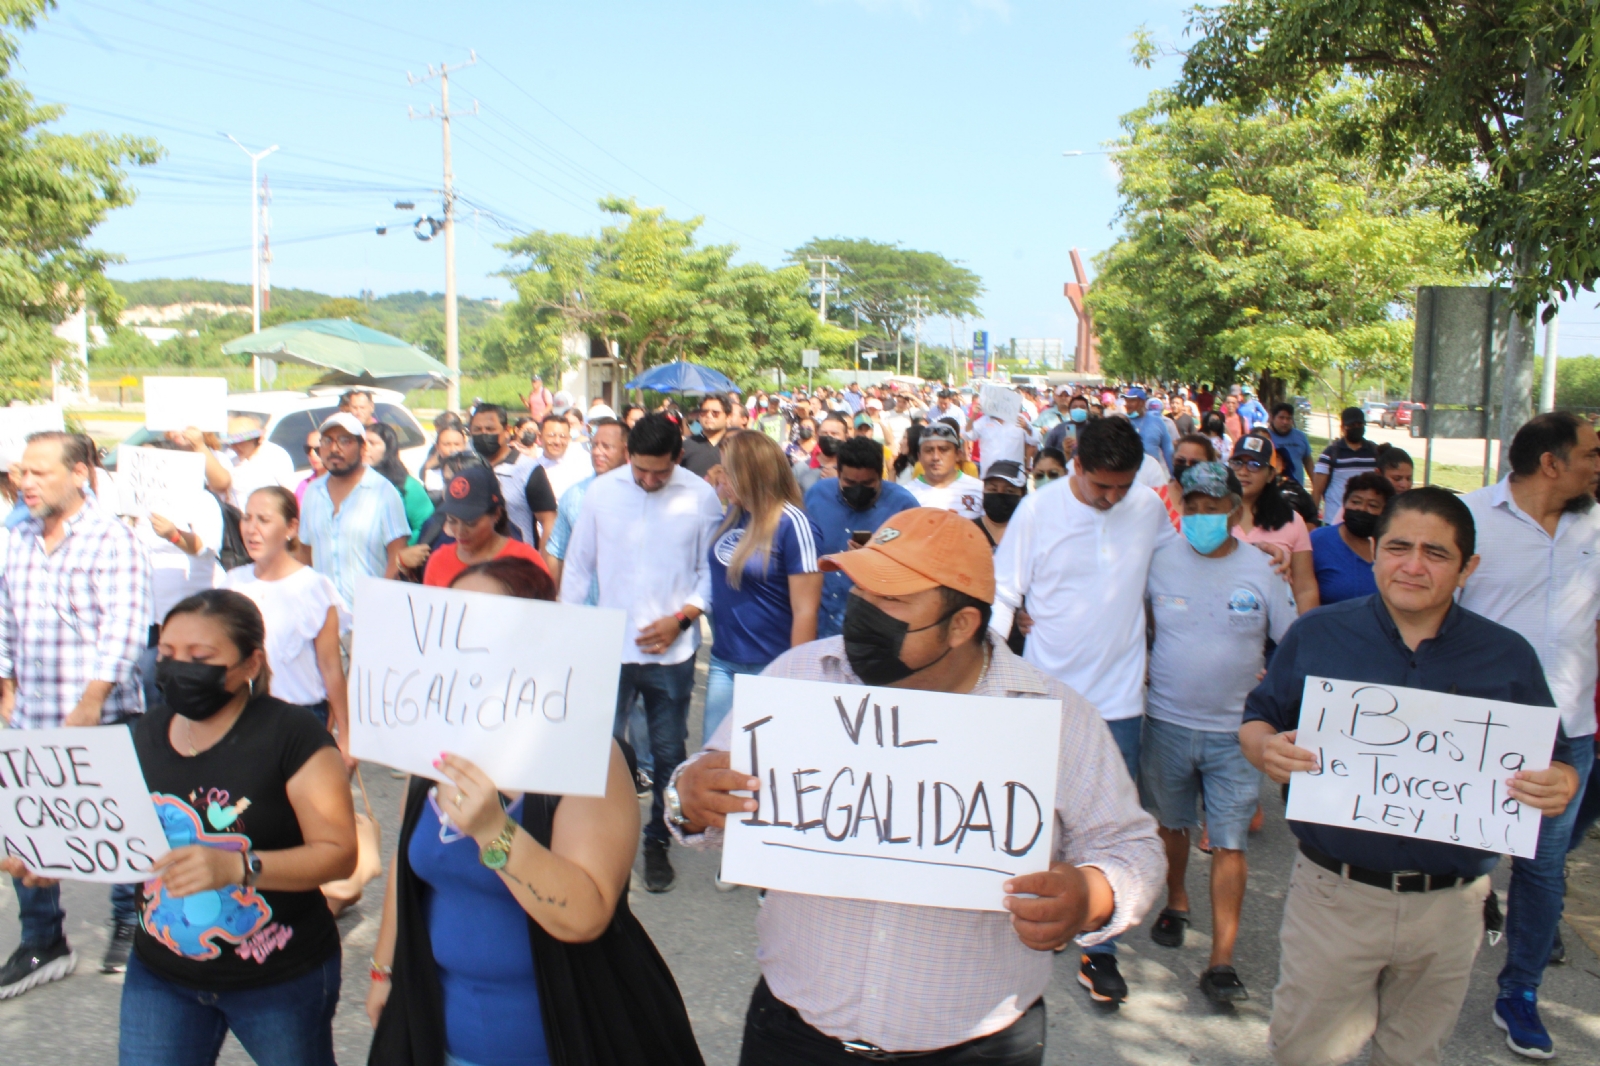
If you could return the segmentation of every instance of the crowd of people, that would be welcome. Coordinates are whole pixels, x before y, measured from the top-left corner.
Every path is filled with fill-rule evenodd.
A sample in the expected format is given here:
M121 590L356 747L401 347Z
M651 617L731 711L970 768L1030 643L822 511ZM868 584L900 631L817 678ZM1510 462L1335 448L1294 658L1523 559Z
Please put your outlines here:
M1042 993L1062 952L1091 1000L1113 1006L1133 995L1117 951L1153 908L1152 942L1181 951L1192 919L1187 867L1208 855L1211 936L1199 990L1220 1006L1251 997L1235 965L1263 775L1280 786L1320 763L1295 742L1304 679L1316 675L1558 708L1562 725L1547 769L1508 773L1506 794L1542 815L1536 855L1513 858L1494 1020L1520 1055L1554 1054L1537 1002L1544 969L1560 960L1565 857L1600 815L1594 767L1600 606L1600 439L1585 420L1553 412L1524 424L1509 450L1510 478L1466 496L1415 484L1409 455L1368 441L1359 407L1340 414L1341 434L1317 454L1288 403L1264 404L1249 390L1160 385L1019 387L1020 415L990 416L974 392L896 385L703 395L693 406L580 406L535 378L520 411L489 403L437 417L429 455L413 474L367 394L353 390L307 439L305 474L244 415L222 436L174 432L155 445L204 455L204 483L160 513L126 515L88 437L46 431L6 460L13 508L0 555L0 714L10 728L127 725L153 795L185 829L144 885L114 885L103 972L125 972L119 1048L124 1065L213 1062L228 1031L259 1064L332 1063L341 953L329 884L349 878L359 862L345 681L356 581L365 576L624 611L627 622L604 797L510 793L455 754L409 784L366 995L375 1064L696 1063L701 1058L673 975L626 903L641 837L643 890L673 888L672 847L717 848L727 817L755 810L762 782L730 768L733 692L742 673L1061 702L1062 726L1051 867L1008 882L1002 913L766 892L757 925L762 976L747 1006L743 1063L1042 1063L1046 1026ZM1285 903L1268 1047L1280 1064L1347 1062L1370 1044L1372 1063L1437 1063L1462 1007L1486 922L1500 912L1487 878L1500 856L1470 847L1292 821L1298 851ZM19 901L22 943L0 971L0 999L66 976L76 967L56 884L6 856ZM690 754L690 706L702 633L710 633L702 731ZM196 939L173 924L214 922L220 909L247 919Z

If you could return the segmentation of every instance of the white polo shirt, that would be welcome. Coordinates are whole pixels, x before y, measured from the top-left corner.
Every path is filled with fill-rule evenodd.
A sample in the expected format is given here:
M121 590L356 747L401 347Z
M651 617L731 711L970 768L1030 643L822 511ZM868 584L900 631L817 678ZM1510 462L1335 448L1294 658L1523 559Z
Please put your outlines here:
M1585 513L1562 514L1553 537L1515 503L1508 480L1463 496L1476 524L1476 549L1481 562L1459 595L1460 605L1518 632L1535 648L1568 737L1588 736L1596 733L1597 623L1600 619L1600 506Z
M1157 493L1137 483L1110 511L1100 511L1077 500L1067 477L1025 496L1011 520L995 556L996 597L990 627L1002 640L1011 628L1013 614L1024 602L1034 624L1023 655L1026 660L1081 694L1109 721L1143 714L1146 667L1145 589L1155 549L1179 538Z

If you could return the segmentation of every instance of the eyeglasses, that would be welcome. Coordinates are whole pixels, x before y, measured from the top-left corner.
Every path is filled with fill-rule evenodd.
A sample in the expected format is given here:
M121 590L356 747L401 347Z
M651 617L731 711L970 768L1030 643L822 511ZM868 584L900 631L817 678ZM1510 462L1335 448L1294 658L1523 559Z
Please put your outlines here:
M1236 470L1255 470L1260 469L1266 465L1263 462L1241 457L1230 460L1229 466Z

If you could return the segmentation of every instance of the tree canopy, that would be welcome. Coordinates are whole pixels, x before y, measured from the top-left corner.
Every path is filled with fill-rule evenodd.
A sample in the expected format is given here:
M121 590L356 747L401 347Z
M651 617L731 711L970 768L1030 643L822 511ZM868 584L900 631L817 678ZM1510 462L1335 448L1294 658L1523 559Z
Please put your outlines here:
M808 268L808 258L833 257L840 262L830 274L828 318L853 326L856 313L868 328L865 332L892 346L915 321L919 297L922 316L970 317L978 314L977 300L984 292L980 276L939 254L902 248L897 244L864 239L817 238L790 252L789 260L796 265Z
M1351 73L1370 79L1377 119L1359 132L1360 146L1369 148L1391 167L1406 168L1416 156L1464 169L1467 176L1454 197L1476 259L1511 284L1518 311L1531 317L1553 293L1591 289L1600 274L1600 233L1590 223L1600 205L1600 177L1594 168L1600 137L1600 9L1584 0L1520 0L1490 4L1451 0L1235 0L1218 6L1195 8L1190 21L1199 38L1187 55L1179 91L1187 104L1229 100L1250 109L1270 100L1295 108L1314 98L1326 78Z
M1386 171L1375 158L1343 150L1371 122L1373 105L1358 84L1326 88L1295 112L1268 104L1253 109L1230 103L1190 107L1168 93L1156 93L1147 106L1124 117L1125 136L1119 151L1122 237L1096 260L1100 272L1088 295L1106 368L1127 377L1175 378L1230 383L1245 373L1299 381L1318 376L1333 392L1373 374L1401 377L1409 365L1412 325L1403 315L1418 284L1463 283L1469 269L1462 248L1465 231L1440 209L1459 179L1451 169L1420 165Z
M104 267L118 258L87 245L92 231L113 209L131 204L135 196L123 167L156 162L159 146L147 139L100 134L64 135L43 128L63 113L61 107L36 105L13 73L18 47L15 31L31 29L52 3L48 0L0 0L0 399L35 398L48 388L51 363L64 355L67 346L53 334L53 327L86 305L104 321L115 322L122 302L104 276Z
M733 265L734 245L701 245L696 239L702 219L671 219L662 208L641 207L632 199L606 198L599 206L624 224L604 227L594 236L539 231L516 238L502 247L523 261L506 272L518 291L518 300L507 309L511 327L527 340L535 364L549 370L561 363L563 337L578 332L618 345L631 374L682 356L709 365L739 380L772 368L798 373L803 348L818 348L837 365L851 347L854 333L820 323L806 296L806 271L796 265L773 270L755 263Z

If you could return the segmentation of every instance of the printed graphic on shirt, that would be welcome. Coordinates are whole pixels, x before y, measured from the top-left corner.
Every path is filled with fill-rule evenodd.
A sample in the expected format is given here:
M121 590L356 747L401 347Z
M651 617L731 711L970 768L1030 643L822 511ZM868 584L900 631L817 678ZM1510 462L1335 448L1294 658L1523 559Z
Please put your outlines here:
M716 543L714 547L715 556L720 563L726 567L731 565L734 553L745 533L745 528L734 528L727 531Z
M293 931L271 924L272 908L255 890L235 885L178 899L168 896L160 879L146 883L148 897L140 920L146 932L178 955L201 961L215 959L222 953L218 941L234 944L240 956L259 962L289 941ZM248 837L234 833L207 832L196 808L178 797L156 793L151 795L170 847L177 848L195 844L240 852L248 847ZM229 806L226 792L205 789L207 815L233 825L249 804L243 799ZM203 793L200 789L190 795L191 802Z
M1229 608L1231 612L1239 614L1248 614L1252 612L1259 612L1262 608L1262 604L1253 591L1241 587L1232 592L1229 599Z

